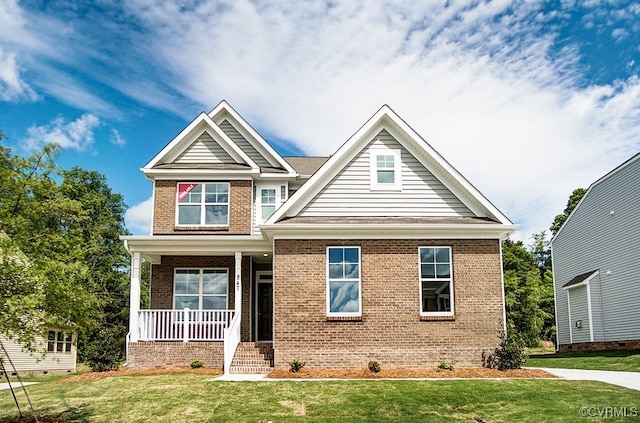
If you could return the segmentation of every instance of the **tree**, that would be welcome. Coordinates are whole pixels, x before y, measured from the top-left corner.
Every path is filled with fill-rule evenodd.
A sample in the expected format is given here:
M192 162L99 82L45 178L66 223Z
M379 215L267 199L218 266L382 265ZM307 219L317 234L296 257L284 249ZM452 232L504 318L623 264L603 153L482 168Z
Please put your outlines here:
M64 322L73 322L79 329L79 354L82 358L87 346L93 342L112 342L118 346L119 356L123 356L128 314L128 287L127 270L130 261L118 236L127 233L124 224L125 205L121 195L112 192L103 174L76 167L63 171L54 164L58 148L48 145L26 158L11 154L8 148L0 147L0 230L6 233L32 264L33 271L41 281L44 300L37 308L49 317Z
M556 215L550 228L552 235L556 236L555 235L560 229L566 220L577 205L585 194L587 189L582 188L578 188L573 191L568 200L567 204L563 213Z

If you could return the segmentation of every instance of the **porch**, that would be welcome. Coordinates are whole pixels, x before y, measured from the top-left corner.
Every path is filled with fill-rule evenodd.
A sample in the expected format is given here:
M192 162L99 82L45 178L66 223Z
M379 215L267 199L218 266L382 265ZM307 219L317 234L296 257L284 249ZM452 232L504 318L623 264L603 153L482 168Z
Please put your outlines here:
M187 366L194 360L203 360L206 367L223 368L226 374L231 371L234 358L241 355L241 344L259 341L271 343L273 329L272 298L272 275L271 246L262 243L231 252L227 243L223 251L210 237L206 248L194 249L193 245L179 248L166 237L162 240L136 237L128 240L127 246L132 258L131 274L130 321L127 343L127 362L137 368ZM150 288L150 309L140 309L140 271L143 258L151 263Z

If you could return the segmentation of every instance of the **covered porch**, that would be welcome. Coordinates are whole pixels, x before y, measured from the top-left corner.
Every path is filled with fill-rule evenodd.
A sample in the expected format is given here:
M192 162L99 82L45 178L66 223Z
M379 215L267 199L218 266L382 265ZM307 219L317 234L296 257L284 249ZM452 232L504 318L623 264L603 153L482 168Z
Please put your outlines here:
M246 236L140 236L122 237L131 256L131 276L129 330L127 342L127 361L138 367L159 367L157 354L166 356L160 366L182 366L204 356L208 357L207 367L222 367L228 373L240 342L259 341L271 341L273 328L272 298L272 245L261 238ZM141 266L143 259L151 263L149 309L141 309Z

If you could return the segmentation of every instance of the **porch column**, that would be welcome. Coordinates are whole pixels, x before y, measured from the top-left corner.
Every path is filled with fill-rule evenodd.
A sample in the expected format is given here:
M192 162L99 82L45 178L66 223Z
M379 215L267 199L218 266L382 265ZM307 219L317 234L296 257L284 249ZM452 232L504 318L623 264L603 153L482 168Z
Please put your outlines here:
M236 252L235 255L235 316L237 316L240 323L242 305L242 284L241 280L242 268L242 252Z
M137 342L139 338L138 321L140 306L140 264L141 258L139 252L133 252L131 260L131 271L130 294L130 313L129 320L130 342Z

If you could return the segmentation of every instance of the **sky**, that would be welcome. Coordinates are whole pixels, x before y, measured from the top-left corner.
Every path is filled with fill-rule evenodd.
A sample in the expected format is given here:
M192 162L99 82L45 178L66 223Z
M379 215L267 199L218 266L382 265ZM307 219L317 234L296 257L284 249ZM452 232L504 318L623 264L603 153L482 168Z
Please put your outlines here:
M562 212L573 189L587 186L640 150L640 4L631 1L565 0L549 1L521 0L275 1L153 1L0 0L0 128L10 139L3 142L16 154L27 155L51 141L62 147L57 163L64 168L77 166L102 172L113 190L122 194L129 207L126 217L127 227L133 234L149 234L151 183L138 171L200 113L211 109L225 99L282 155L330 155L382 106L386 103L520 228L511 237L530 243L531 234L548 229L555 215Z

